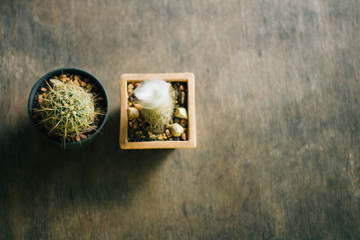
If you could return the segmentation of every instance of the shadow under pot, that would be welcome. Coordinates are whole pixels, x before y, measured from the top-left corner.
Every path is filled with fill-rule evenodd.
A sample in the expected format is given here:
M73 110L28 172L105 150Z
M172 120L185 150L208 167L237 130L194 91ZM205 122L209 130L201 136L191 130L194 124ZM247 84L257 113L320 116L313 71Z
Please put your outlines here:
M41 77L33 87L30 94L28 102L28 110L29 116L32 122L41 132L47 140L62 148L71 149L83 147L91 143L100 132L104 126L109 114L109 102L107 93L103 85L98 78L86 71L74 68L60 68L50 72Z

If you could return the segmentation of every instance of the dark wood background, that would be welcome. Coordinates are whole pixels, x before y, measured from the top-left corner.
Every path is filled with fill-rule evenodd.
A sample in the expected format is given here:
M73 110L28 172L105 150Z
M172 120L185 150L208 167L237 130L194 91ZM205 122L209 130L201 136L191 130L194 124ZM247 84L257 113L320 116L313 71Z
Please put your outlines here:
M360 239L360 4L358 0L237 1L107 0L32 1L0 0L0 65L0 239L285 239ZM119 78L122 73L179 72L195 72L198 145L196 150L166 150L122 151L118 147L119 118ZM27 114L27 99L33 84L45 73L60 67L77 67L91 72L102 80L110 96L110 117L103 132L92 145L80 150L61 150L45 141L31 124Z

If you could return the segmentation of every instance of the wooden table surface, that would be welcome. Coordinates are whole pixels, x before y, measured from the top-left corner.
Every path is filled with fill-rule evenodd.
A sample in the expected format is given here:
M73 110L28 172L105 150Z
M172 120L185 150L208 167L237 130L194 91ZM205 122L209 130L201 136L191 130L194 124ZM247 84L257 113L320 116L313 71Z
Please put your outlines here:
M0 0L0 111L0 239L273 239L360 239L360 2L356 0L239 1L111 0L26 1L16 0ZM120 150L118 145L119 123L119 78L122 73L146 73L152 72L194 72L196 80L197 150ZM45 141L31 124L27 114L27 99L33 84L44 74L59 67L77 67L91 72L104 83L110 98L110 116L102 135L90 146L80 150L61 150Z

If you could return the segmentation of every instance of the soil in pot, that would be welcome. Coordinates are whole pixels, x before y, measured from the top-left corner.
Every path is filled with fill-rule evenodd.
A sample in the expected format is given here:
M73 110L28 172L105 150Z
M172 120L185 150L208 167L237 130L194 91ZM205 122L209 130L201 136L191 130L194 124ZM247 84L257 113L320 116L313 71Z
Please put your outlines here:
M50 79L44 81L36 93L33 103L33 118L43 133L52 139L63 143L70 142L79 142L83 139L86 139L96 132L99 127L104 120L107 104L103 101L105 98L99 86L88 78L77 74L67 73L51 77Z
M137 109L139 113L139 116L135 118L131 117L128 110L128 141L131 142L159 141L186 141L188 137L188 118L178 113L179 109L183 111L188 112L187 108L188 90L186 82L170 82L170 94L174 104L173 113L172 118L168 124L163 127L163 131L156 133L149 131L148 125L144 119L142 115L142 111L141 106L137 104L136 99L132 93L141 83L139 82L128 82L127 86L128 96L128 109L133 108ZM183 129L183 133L179 136L174 136L173 132L171 128L174 123L179 124Z

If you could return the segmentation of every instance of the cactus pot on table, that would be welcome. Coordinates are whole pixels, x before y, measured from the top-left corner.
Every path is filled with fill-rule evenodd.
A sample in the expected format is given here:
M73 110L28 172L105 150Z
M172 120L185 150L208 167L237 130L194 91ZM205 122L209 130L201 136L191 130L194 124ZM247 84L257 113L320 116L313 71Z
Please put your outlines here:
M150 73L148 74L122 74L120 80L120 134L119 141L121 149L164 149L187 148L196 148L196 128L195 105L195 79L193 73Z
M109 111L109 106L108 97L105 89L101 82L93 75L81 69L69 68L62 68L50 72L44 75L33 87L30 94L28 104L29 115L31 120L40 130L47 139L58 146L68 149L82 147L88 145L99 133L105 124Z

